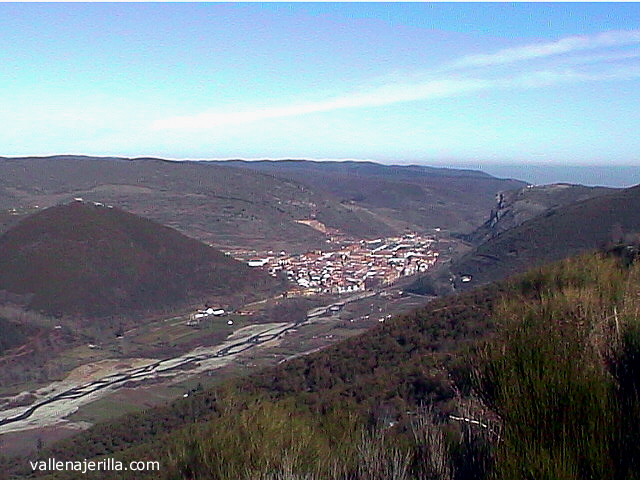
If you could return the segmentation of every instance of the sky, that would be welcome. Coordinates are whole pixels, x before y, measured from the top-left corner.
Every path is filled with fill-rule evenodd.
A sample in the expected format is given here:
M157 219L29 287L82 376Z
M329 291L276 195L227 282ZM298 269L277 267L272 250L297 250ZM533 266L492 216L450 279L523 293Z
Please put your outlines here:
M113 4L83 3L1 3L0 12L0 156L19 156L69 153L90 155L147 156L181 159L260 158L358 159L400 164L465 165L640 165L640 3L441 3L282 3L260 4L161 3Z

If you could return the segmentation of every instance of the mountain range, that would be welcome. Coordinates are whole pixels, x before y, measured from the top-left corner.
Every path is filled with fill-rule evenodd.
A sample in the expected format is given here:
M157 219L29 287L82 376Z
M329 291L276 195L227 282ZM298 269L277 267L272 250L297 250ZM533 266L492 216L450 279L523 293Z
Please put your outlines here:
M418 165L384 165L371 162L319 162L299 160L278 161L226 161L217 163L270 174L298 182L337 199L344 205L374 214L377 219L386 219L387 223L394 225L393 221L401 220L421 229L436 227L455 232L469 232L477 227L493 204L495 193L525 186L525 182L511 179L500 179L476 170L431 167Z
M16 209L17 214L70 201L75 197L116 206L174 228L189 236L226 250L289 250L301 252L325 246L326 234L297 221L313 219L345 235L357 238L374 238L412 231L439 228L468 233L482 224L493 203L496 192L525 186L524 182L500 179L479 172L414 166L386 166L362 162L236 162L172 161L144 158L135 159L70 156L0 158L0 209Z

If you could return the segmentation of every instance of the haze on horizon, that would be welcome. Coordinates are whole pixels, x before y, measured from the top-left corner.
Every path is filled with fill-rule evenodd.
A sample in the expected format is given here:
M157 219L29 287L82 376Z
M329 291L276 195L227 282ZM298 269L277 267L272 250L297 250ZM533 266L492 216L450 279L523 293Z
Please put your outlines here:
M404 4L202 4L10 4L0 4L0 80L2 112L0 135L4 156L74 153L90 155L153 156L168 158L260 158L361 159L386 163L476 166L491 173L490 165L534 164L557 168L567 165L613 165L640 166L640 24L640 5L632 3Z

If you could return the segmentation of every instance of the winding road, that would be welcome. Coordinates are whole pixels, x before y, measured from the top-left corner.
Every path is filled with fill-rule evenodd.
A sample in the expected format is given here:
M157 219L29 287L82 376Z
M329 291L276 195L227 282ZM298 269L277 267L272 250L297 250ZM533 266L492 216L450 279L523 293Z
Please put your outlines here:
M27 407L17 407L1 411L0 424L0 434L15 431L52 425L61 422L67 416L76 411L79 405L93 401L130 381L141 381L153 378L174 376L188 369L189 374L201 372L218 368L230 362L236 356L245 351L278 339L287 333L305 324L311 323L330 312L332 307L337 306L341 308L347 303L376 295L372 292L366 292L344 299L339 303L313 309L308 312L304 319L295 322L262 324L247 326L235 332L220 345L208 347L199 347L180 356L153 361L145 365L109 374L97 380L78 385L65 385L65 381L52 384L52 391L44 395L33 404Z
M45 407L50 407L54 404L62 402L66 403L91 396L97 392L115 388L129 381L139 381L160 376L169 376L177 370L208 360L232 357L244 351L277 339L292 329L298 326L301 322L283 324L266 324L267 329L245 336L239 331L232 335L231 339L212 349L200 347L184 355L160 360L141 367L134 368L106 376L100 379L67 389L45 398L26 408L15 408L1 413L11 412L10 416L0 417L0 434L9 430L5 426L28 419ZM17 414L16 410L23 410Z

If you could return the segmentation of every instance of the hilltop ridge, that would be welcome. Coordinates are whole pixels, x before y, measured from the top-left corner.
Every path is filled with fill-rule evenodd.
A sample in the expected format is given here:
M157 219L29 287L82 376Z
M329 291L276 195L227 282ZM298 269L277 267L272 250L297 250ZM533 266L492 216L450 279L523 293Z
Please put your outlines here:
M219 165L230 165L247 170L267 173L303 184L336 198L343 204L353 209L365 209L378 217L384 216L402 220L424 229L437 227L456 232L469 232L478 227L487 211L491 208L496 193L526 186L526 182L510 179L501 179L477 170L446 168L421 165L384 165L373 162L345 161L326 162L302 160L252 161L231 160L214 162Z
M114 205L172 227L187 235L225 250L285 250L299 253L325 247L328 236L297 221L315 220L347 236L358 239L391 236L411 231L427 233L439 228L467 234L481 225L493 204L497 192L525 186L524 182L499 179L479 172L418 166L393 166L364 162L311 162L307 161L255 162L172 161L152 158L122 158L61 155L45 157L0 158L0 210L43 208L70 201L75 197Z

